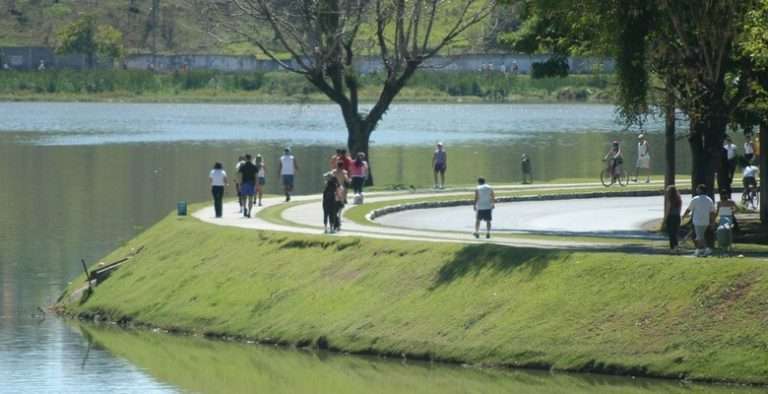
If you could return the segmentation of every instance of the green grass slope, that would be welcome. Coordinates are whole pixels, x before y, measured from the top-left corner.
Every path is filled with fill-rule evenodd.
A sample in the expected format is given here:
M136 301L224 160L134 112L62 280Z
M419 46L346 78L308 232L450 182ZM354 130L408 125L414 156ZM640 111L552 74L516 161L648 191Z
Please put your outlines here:
M70 313L102 314L114 320L131 320L165 328L212 334L226 334L282 343L304 345L317 343L348 352L367 352L494 365L548 367L577 371L590 371L768 384L768 264L754 259L695 259L682 257L523 249L486 245L439 244L281 234L220 227L188 218L168 217L106 258L107 262L127 254L131 248L145 247L143 252L97 289L85 304L68 306Z

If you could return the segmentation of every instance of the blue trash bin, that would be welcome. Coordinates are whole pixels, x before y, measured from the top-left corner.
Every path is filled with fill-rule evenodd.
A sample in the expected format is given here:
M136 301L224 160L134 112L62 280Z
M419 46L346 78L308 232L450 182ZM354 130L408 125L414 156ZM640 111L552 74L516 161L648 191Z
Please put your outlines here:
M187 201L182 200L177 203L177 215L180 216L186 216L187 214Z

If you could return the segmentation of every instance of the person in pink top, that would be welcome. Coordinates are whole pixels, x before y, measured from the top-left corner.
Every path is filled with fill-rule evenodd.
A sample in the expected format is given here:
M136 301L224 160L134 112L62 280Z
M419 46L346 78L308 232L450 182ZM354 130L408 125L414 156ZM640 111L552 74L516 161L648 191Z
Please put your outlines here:
M358 152L356 159L350 165L349 172L351 179L352 186L354 194L362 194L365 181L368 175L368 164L365 160L366 156L363 152Z

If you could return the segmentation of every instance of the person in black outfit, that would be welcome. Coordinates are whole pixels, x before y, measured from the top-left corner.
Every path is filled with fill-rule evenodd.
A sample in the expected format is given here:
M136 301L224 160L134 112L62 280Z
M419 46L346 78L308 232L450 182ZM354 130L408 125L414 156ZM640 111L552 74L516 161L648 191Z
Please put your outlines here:
M665 194L666 202L666 212L665 216L666 220L666 228L669 239L670 250L674 253L679 253L678 243L679 244L678 238L681 220L682 200L680 195L675 185L669 185L666 190Z
M339 226L338 213L339 208L338 206L337 197L339 185L338 180L335 176L329 175L326 178L326 182L323 194L323 212L324 218L323 218L325 233L332 233L336 232Z
M254 201L256 180L258 171L258 167L253 163L251 154L247 154L245 157L245 161L240 167L238 171L241 176L241 193L245 199L244 203L244 217L250 218Z

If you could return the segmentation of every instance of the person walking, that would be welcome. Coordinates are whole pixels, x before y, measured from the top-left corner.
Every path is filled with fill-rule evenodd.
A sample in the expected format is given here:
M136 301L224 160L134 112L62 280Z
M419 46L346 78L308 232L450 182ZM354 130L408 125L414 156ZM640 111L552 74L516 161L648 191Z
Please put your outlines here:
M337 178L329 172L325 176L326 181L323 193L322 205L323 207L323 213L324 233L335 233L338 228L338 209L337 194L339 186Z
M266 167L263 158L261 154L257 154L256 158L255 165L257 169L257 173L256 192L257 204L260 208L262 206L263 192L266 182Z
M254 202L255 189L257 169L252 160L252 156L250 154L246 154L244 163L240 166L238 171L241 176L241 190L244 200L243 216L247 218L251 217L252 210Z
M283 154L280 158L279 169L286 199L284 201L289 202L291 198L291 194L294 188L295 175L298 171L299 167L295 158L292 154L290 148L285 148Z
M696 187L696 194L690 203L683 216L684 217L690 214L692 217L692 223L694 228L696 249L694 253L694 257L705 257L711 255L712 252L710 248L706 246L706 234L710 226L713 222L715 211L715 207L714 203L710 197L706 195L706 186L702 184Z
M220 162L216 162L209 174L212 195L214 200L215 218L222 218L223 200L224 188L228 185L228 181L226 172Z
M521 157L521 161L522 183L525 184L533 184L532 167L531 161L529 157L526 153L523 153Z
M646 173L646 178L645 183L650 183L650 164L651 158L650 154L648 141L646 140L645 135L641 133L638 136L637 153L637 157L635 169L635 173L634 182L638 182L638 178L640 174L641 170Z
M356 159L351 165L349 171L352 180L351 182L354 194L357 195L363 195L363 190L364 184L368 174L368 165L365 159L365 153L359 152L357 155Z
M744 156L746 163L751 163L755 153L755 146L751 135L747 135L746 137L746 141L744 143Z
M243 197L241 191L241 184L236 176L234 182L239 205L239 213L243 213ZM245 162L245 156L239 156L237 161L235 165L235 173L239 173L240 166Z
M474 209L476 213L475 230L473 234L475 238L479 238L479 230L481 221L486 221L486 238L490 238L492 215L492 211L495 207L495 193L491 186L487 184L484 178L480 177L478 180L478 185L476 188L474 196Z
M735 172L736 166L737 146L735 145L730 137L726 137L724 143L723 147L726 153L727 168L728 176L728 183L732 184Z
M445 150L442 142L438 142L436 146L436 150L433 154L432 160L432 164L434 180L434 189L443 189L445 185L445 173L447 169L447 154ZM437 181L439 176L439 182Z
M665 196L666 200L665 204L666 208L665 217L666 221L665 226L669 238L670 250L674 253L679 253L679 243L678 238L681 220L682 200L679 191L675 185L669 185L666 190Z

